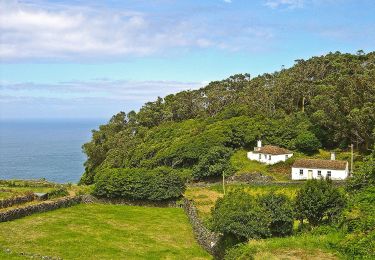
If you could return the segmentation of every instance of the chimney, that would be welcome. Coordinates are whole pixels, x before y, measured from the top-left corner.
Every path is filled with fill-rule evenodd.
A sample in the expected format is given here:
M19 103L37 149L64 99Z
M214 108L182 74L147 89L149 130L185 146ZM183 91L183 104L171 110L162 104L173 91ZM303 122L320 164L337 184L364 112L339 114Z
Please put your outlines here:
M254 147L254 151L259 151L262 146L262 142L263 141L259 140L257 142L257 147Z
M331 160L336 160L336 156L334 152L331 152Z

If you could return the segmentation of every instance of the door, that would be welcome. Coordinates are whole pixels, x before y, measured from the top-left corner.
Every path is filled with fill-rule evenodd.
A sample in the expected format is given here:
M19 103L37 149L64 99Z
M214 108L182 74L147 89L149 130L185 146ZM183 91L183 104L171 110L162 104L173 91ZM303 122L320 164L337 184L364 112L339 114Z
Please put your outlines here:
M308 179L312 179L313 177L313 170L308 170Z

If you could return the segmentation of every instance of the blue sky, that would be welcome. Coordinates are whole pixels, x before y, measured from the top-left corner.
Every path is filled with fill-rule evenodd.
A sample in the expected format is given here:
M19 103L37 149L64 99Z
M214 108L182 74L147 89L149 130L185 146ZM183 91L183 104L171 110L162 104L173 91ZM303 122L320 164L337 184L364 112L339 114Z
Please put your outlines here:
M293 65L295 59L304 58L336 51L355 53L357 50L374 51L375 41L375 1L369 0L259 0L255 1L235 0L164 0L58 1L6 1L0 0L0 119L62 118L107 118L119 111L138 110L144 102L151 101L157 97L187 89L197 89L212 80L219 80L236 73L249 73L253 76Z

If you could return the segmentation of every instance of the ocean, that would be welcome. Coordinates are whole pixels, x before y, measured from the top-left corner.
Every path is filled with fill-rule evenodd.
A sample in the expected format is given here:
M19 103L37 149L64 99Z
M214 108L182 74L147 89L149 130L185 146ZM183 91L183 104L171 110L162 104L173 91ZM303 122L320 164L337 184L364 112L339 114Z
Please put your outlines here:
M105 123L105 120L89 120L58 120L18 121L12 120L4 121L0 121L0 179L37 179L44 178L50 181L61 183L66 183L68 182L77 183L84 170L83 162L87 159L81 148L84 143L91 139L91 129L98 129L99 125Z

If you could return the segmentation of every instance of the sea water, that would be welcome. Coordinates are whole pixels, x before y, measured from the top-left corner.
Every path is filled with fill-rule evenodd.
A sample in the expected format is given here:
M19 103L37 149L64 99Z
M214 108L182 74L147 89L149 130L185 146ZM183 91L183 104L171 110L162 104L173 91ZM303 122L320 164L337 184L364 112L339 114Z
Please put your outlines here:
M86 142L91 139L91 129L97 129L99 125L105 122L105 120L25 120L21 121L13 120L4 120L0 121L0 179L37 179L44 178L50 181L62 183L70 182L74 183L78 182L84 170L83 164L86 159L81 147Z

